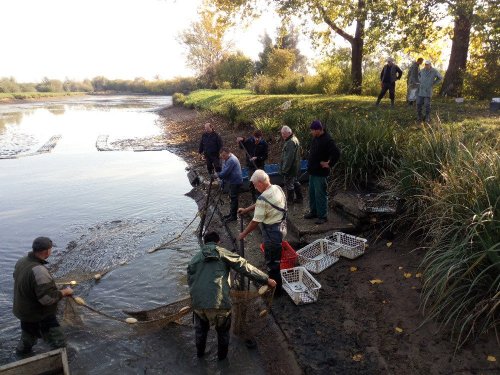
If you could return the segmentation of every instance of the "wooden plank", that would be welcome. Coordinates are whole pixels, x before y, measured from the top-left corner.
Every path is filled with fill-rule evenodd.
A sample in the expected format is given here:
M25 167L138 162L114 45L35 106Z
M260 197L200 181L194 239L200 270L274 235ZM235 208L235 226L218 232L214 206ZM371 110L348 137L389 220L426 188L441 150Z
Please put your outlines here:
M40 354L5 365L0 367L0 375L31 375L54 374L70 375L67 359L66 350L63 348Z

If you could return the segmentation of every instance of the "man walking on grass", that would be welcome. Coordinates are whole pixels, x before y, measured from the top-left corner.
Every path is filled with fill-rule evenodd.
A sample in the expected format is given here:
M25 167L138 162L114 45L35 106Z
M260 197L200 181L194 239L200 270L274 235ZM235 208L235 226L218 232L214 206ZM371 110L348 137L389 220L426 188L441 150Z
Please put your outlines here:
M53 350L66 346L65 338L56 316L57 304L63 297L73 295L73 290L69 288L58 290L53 278L45 266L48 262L45 260L51 255L53 243L48 237L38 237L33 241L32 251L16 263L14 273L14 294L13 313L21 322L21 338L16 348L16 353L20 355L29 354L40 337L47 342Z
M423 120L422 113L422 109L425 105L425 122L430 124L431 99L432 95L433 87L441 81L442 77L440 73L434 68L433 68L431 63L428 59L425 63L424 67L419 73L419 79L420 83L418 91L417 102L417 121L421 122Z
M379 106L381 100L385 95L388 90L391 102L391 108L395 107L394 106L395 98L395 87L396 81L400 79L402 75L402 71L394 62L394 58L388 58L387 63L383 68L380 75L381 85L381 90L376 102L376 106Z
M313 138L311 145L308 162L309 184L309 204L310 212L303 217L306 219L318 219L314 222L319 225L328 221L327 216L328 205L327 186L327 178L332 167L336 164L340 157L340 151L334 141L326 131L319 120L315 120L310 124L311 134Z
M194 312L195 334L195 339L198 357L202 357L205 353L207 337L210 326L215 326L218 337L218 360L224 360L228 354L231 320L231 306L229 276L230 268L259 283L266 284L271 287L276 287L276 282L237 254L229 251L219 246L220 238L217 232L209 232L204 237L204 244L201 249L191 260L187 268L188 283Z

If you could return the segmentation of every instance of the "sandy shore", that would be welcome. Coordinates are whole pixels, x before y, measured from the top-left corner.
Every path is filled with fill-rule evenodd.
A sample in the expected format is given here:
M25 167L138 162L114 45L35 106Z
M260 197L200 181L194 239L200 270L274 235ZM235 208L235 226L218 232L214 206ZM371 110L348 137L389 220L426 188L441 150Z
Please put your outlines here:
M499 371L498 362L487 362L487 356L491 355L500 360L499 344L493 332L488 336L455 352L455 345L449 339L449 332L440 330L439 324L432 322L422 325L423 316L419 308L422 283L418 269L423 253L417 249L420 244L406 241L400 236L390 240L378 237L375 230L358 234L368 239L369 246L364 255L355 260L341 259L333 266L315 276L322 286L318 302L297 307L287 295L274 299L272 313L275 324L269 325L275 329L265 333L257 339L260 352L267 363L267 369L270 374L290 373L325 374L495 374ZM242 162L244 156L236 146L235 137L251 134L252 128L232 128L224 118L177 107L172 107L163 110L160 114L165 133L165 139L169 149L183 157L190 166L202 174L206 172L203 161L197 152L204 122L210 121L221 135L226 145L231 146ZM245 256L252 263L264 270L264 260L258 249L260 233L255 232L248 237ZM278 137L270 141L270 162L278 162L281 145ZM241 196L240 207L249 204L249 194L244 192ZM203 188L194 193L200 205L204 201ZM226 235L223 245L229 249L234 244ZM298 248L305 245L292 238L288 240ZM237 235L239 225L232 222L231 232ZM220 226L220 222L215 222L213 227ZM227 203L221 210L228 210ZM301 222L293 223L300 228Z

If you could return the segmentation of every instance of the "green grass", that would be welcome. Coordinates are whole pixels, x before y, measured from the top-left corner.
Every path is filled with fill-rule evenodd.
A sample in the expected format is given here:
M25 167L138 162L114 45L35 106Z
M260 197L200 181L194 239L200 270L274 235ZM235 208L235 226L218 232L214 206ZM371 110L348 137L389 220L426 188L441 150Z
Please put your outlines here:
M71 92L21 92L17 93L0 93L0 100L23 100L32 99L45 98L54 97L71 96L75 96L84 95L87 93Z
M276 137L281 125L289 125L307 150L310 139L309 124L314 119L321 120L341 149L342 156L333 173L333 184L347 188L363 188L380 181L403 200L405 211L393 224L417 238L427 251L422 264L424 279L422 306L429 319L437 319L450 329L452 339L460 345L492 329L497 329L500 321L500 155L500 116L489 113L489 103L484 101L468 101L460 106L451 100L434 98L432 104L433 123L429 126L415 123L415 109L399 102L392 111L385 101L380 108L374 107L375 97L304 95L256 95L246 90L199 90L182 99L186 106L210 111L234 119L236 123L249 123L262 130L267 137Z

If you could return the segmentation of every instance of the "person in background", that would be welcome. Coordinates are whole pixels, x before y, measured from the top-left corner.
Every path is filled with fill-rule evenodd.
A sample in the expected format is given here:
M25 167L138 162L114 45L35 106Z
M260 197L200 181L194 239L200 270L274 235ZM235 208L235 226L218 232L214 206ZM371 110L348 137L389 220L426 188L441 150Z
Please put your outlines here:
M243 240L250 233L256 229L259 224L261 224L262 241L264 245L264 253L269 277L275 280L277 284L276 295L280 295L282 291L282 280L280 272L280 266L283 236L284 234L281 229L281 224L286 218L286 198L282 189L277 185L272 185L268 176L263 170L257 169L252 176L251 181L255 187L261 194L257 199L256 203L246 208L239 208L238 213L242 215L254 210L253 219L239 235L238 239Z
M400 79L403 73L401 69L395 64L393 58L388 58L387 63L383 68L380 75L381 85L381 90L376 102L376 106L379 106L381 100L385 95L388 89L391 102L391 107L394 107L395 97L395 85L396 81Z
M263 139L263 135L260 130L256 130L251 137L245 139L242 137L238 137L237 141L241 149L245 150L246 160L247 165L249 173L249 178L254 173L256 169L264 169L264 164L268 157L268 146L267 142ZM257 196L255 188L251 183L250 185L250 189L253 201L255 202Z
M303 203L303 197L300 183L297 178L297 177L300 172L300 160L301 150L299 141L292 131L291 128L285 125L281 130L281 136L284 141L280 165L280 173L284 179L284 184L287 194L287 199L288 203Z
M219 134L215 132L214 127L209 123L204 124L204 132L202 135L199 146L199 154L203 154L206 162L208 172L211 176L214 172L221 172L221 165L219 155L222 148L223 144L222 140Z
M410 106L414 104L416 100L419 83L419 68L421 64L425 61L420 57L414 62L412 64L409 69L407 79L407 101Z
M424 67L419 73L419 81L420 83L417 96L417 121L421 122L423 118L422 117L422 109L425 105L425 122L430 123L431 99L432 95L433 87L441 81L442 77L440 73L434 68L429 60L426 60Z
M225 222L237 221L237 216L239 191L243 181L242 178L242 170L238 158L226 148L222 148L221 153L221 157L224 161L223 167L221 172L214 175L221 179L225 185L226 182L229 186L230 204L230 210L229 214L224 216Z
M259 283L266 284L272 288L276 287L276 282L238 255L219 246L220 238L217 232L209 232L204 237L204 244L199 251L190 261L187 268L188 283L194 312L195 340L198 357L202 357L205 353L207 337L210 326L215 326L218 337L218 359L223 360L227 357L229 345L231 320L231 306L229 276L230 269L240 273Z
M45 265L52 252L53 243L48 237L38 237L33 242L31 251L16 263L13 275L14 279L14 290L13 313L20 320L21 328L21 338L16 348L16 353L20 355L29 354L40 337L47 342L53 350L66 346L65 338L56 316L57 305L62 298L73 294L73 290L69 288L58 290L54 280Z
M311 145L308 162L309 184L309 204L310 212L303 217L309 219L317 218L315 224L322 224L328 221L327 216L328 205L327 186L327 178L332 167L336 164L340 157L340 151L331 137L325 130L323 126L319 120L315 120L310 124L311 134L313 138Z

